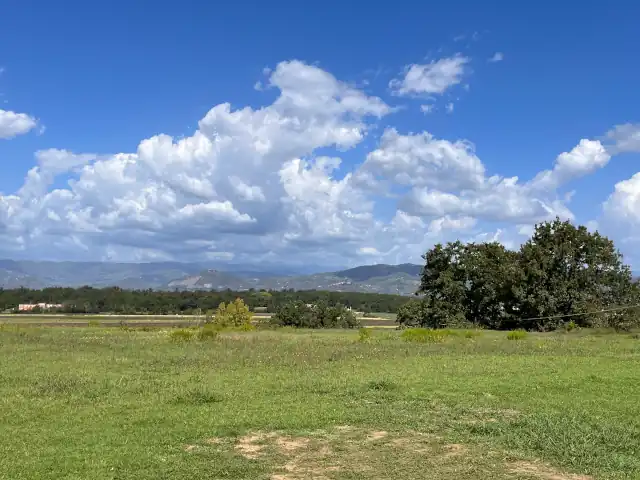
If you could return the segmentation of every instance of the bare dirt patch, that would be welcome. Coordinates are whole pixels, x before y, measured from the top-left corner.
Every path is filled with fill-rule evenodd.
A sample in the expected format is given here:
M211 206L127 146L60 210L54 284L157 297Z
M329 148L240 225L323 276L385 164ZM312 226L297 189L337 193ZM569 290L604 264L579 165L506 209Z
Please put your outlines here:
M537 480L593 480L587 476L565 473L541 462L517 462L505 463L503 452L478 450L478 446L446 442L444 438L435 434L410 430L400 432L366 429L342 426L326 430L311 432L304 435L287 435L282 432L255 431L234 440L214 437L205 440L199 445L186 445L185 450L216 448L230 448L243 457L255 461L260 461L270 474L270 480L334 480L340 477L366 478L377 480L392 478L400 472L408 478L439 478L449 480L475 480L481 474L492 473L496 479L509 479L515 476Z
M280 450L286 453L291 453L301 449L307 448L310 442L310 439L305 437L276 437L276 444Z
M509 470L513 473L529 475L534 478L545 480L594 480L591 476L563 473L547 465L541 463L537 463L521 461L509 465Z
M373 431L368 435L367 440L372 441L380 440L388 436L388 432L384 431Z
M271 433L267 434L263 433L253 433L240 438L235 446L236 451L246 458L251 459L257 459L261 454L265 446L263 442L277 435L276 433Z
M444 447L446 452L445 455L447 457L453 457L462 455L466 453L467 453L467 449L464 445L458 444L449 444Z

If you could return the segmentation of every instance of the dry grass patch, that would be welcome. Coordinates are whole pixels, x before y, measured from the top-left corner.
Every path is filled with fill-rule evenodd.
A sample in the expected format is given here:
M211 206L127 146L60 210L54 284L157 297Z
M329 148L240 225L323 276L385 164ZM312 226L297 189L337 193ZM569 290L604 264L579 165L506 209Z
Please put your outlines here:
M340 426L327 431L312 432L305 436L284 435L278 432L252 432L238 439L233 446L236 452L246 459L262 461L272 466L273 470L270 480L295 480L311 478L321 480L328 480L344 477L350 477L378 479L387 478L399 467L401 471L420 471L426 467L453 472L441 478L453 478L453 474L459 470L460 457L465 456L469 453L467 447L459 444L446 444L442 438L435 435L413 431L400 433L380 430L357 429L349 426Z
M274 432L268 433L257 432L241 437L238 441L235 446L236 451L246 458L251 459L257 459L261 454L266 445L266 441L277 437L277 433Z
M367 440L371 441L375 441L383 439L388 436L388 432L384 431L373 431L368 435Z
M544 480L594 480L591 476L563 473L545 464L531 462L521 461L509 465L509 471L519 475L526 475L532 478Z

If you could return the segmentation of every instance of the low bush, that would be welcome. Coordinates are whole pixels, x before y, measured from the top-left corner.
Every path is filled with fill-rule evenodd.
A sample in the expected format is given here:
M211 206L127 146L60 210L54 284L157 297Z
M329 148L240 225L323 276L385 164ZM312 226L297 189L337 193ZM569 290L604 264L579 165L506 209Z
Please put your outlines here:
M312 305L306 304L300 301L294 301L281 306L269 320L272 325L283 327L310 328L314 329L327 328L356 328L360 327L360 322L351 310L342 305L331 305L326 302L319 302Z
M565 329L567 332L571 332L579 328L579 327L575 321L572 320L565 325Z
M189 329L174 329L169 333L169 337L171 341L178 342L184 342L191 341L196 334L196 331Z
M219 332L213 325L209 324L205 324L203 327L198 330L197 335L197 340L202 341L214 340L219 336Z
M372 336L372 331L369 329L364 327L359 329L359 342L364 343L368 342L370 340Z
M528 334L525 330L515 330L508 332L507 337L508 340L522 340L526 338Z

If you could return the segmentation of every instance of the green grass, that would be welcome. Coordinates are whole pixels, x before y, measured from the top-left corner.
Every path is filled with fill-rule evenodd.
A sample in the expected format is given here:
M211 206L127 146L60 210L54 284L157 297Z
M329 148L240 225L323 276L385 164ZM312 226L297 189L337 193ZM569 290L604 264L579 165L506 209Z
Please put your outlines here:
M582 331L569 334L530 334L514 343L502 332L446 334L439 342L406 342L396 331L375 331L362 342L358 331L290 331L224 332L208 341L174 341L169 330L123 330L115 328L45 328L3 326L0 335L0 479L259 479L286 480L306 478L351 479L576 479L571 473L606 479L640 478L640 423L638 403L640 396L640 341L631 335Z

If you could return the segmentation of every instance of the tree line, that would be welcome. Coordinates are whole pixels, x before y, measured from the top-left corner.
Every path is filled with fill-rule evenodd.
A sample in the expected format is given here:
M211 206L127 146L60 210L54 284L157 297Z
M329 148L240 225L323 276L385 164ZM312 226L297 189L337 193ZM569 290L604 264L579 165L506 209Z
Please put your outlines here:
M397 295L354 292L300 291L287 290L283 291L252 290L246 291L211 291L207 292L136 290L125 290L117 287L103 288L82 287L80 288L48 288L37 290L23 288L15 289L0 289L0 310L12 312L17 310L19 304L32 304L43 303L64 305L57 310L61 313L78 314L91 314L108 313L129 315L142 314L164 315L173 314L202 314L217 309L221 303L229 304L239 297L252 311L276 312L280 306L298 301L307 304L325 303L329 305L343 305L358 311L396 313L399 307L406 303L407 297Z
M509 250L499 243L463 243L459 241L436 245L423 256L425 262L417 298L398 310L399 325L435 328L462 326L472 326L495 329L520 329L546 331L566 327L613 327L617 329L628 329L640 324L637 306L640 302L640 289L631 272L611 240L598 233L557 219L536 225L532 237L516 251Z

